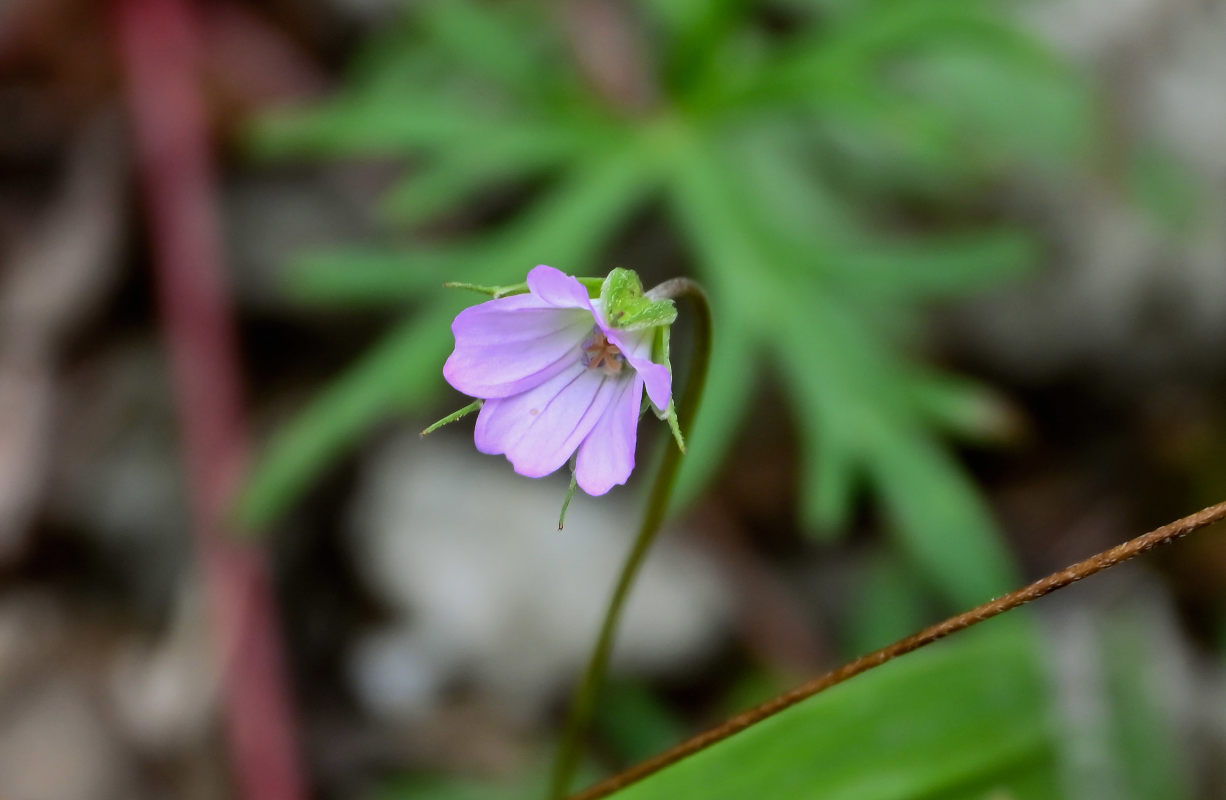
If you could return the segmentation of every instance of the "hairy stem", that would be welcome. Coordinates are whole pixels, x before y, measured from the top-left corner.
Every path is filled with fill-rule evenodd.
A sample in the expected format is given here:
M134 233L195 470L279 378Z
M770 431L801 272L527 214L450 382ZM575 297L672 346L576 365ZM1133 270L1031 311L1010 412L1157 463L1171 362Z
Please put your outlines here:
M665 447L662 461L650 494L639 530L620 572L584 676L578 687L570 708L554 765L549 796L554 800L565 797L573 780L600 691L603 685L624 605L647 553L657 534L668 509L682 454L676 447ZM693 362L678 416L690 425L698 410L706 379L711 350L712 324L710 305L705 293L697 283L685 278L676 278L661 284L646 293L654 299L689 297L696 312Z
M480 410L485 401L481 399L477 399L460 409L442 418L421 431L420 436L424 437L432 433L442 427L458 420L476 411Z
M775 697L770 700L633 767L573 796L570 800L596 800L607 796L752 726L818 693L887 662L1058 590L1226 518L1226 501L1168 524L1079 562L1019 589L929 627Z

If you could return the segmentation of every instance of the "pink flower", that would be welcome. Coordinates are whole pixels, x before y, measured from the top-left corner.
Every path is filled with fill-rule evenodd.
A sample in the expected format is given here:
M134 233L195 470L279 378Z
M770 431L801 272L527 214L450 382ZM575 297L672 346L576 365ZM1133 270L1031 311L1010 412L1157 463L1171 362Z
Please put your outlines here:
M534 478L552 474L576 454L574 469L578 486L590 495L602 495L616 485L624 484L633 470L637 428L644 389L657 409L667 409L671 393L670 369L650 360L656 329L620 330L609 326L600 304L578 280L544 264L534 268L527 277L529 293L494 299L462 311L451 325L457 345L444 366L444 376L455 389L484 401L475 426L475 445L484 454L504 454L519 474Z

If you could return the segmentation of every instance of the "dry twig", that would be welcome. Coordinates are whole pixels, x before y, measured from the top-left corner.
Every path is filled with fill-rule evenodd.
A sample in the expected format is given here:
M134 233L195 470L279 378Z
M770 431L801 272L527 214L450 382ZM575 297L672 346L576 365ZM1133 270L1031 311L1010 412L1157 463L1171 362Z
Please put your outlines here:
M872 653L866 655L776 697L631 768L573 796L570 800L598 800L746 729L818 693L896 658L1044 596L1226 518L1226 501L1163 526L1070 566L1017 590L936 624Z

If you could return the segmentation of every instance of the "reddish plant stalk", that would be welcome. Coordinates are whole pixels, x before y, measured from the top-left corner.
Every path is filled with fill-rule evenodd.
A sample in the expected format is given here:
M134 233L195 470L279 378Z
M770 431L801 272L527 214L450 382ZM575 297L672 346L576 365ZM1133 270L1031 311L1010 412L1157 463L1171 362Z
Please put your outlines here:
M298 800L305 796L271 582L261 549L231 536L229 510L244 470L247 440L232 315L225 283L206 117L198 83L195 28L187 0L113 0L120 55L125 75L137 158L148 218L159 307L170 357L182 439L196 554L203 571L212 628L217 642L224 721L238 796L247 800Z
M914 651L1138 556L1155 548L1175 541L1197 530L1226 519L1226 501L1182 518L1095 555L1014 591L924 629L877 651L870 653L775 697L762 704L572 796L569 800L596 800L603 798L724 740L827 689L903 655Z

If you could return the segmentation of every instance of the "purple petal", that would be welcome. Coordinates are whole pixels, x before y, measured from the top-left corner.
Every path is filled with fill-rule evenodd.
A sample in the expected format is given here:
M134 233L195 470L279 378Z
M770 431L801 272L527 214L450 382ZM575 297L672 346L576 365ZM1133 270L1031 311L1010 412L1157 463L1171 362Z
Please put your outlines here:
M562 466L601 418L624 382L611 379L576 362L538 387L512 397L490 400L482 408L476 424L475 441L479 451L491 454L505 454L518 473L530 477L544 477Z
M527 390L549 379L580 359L580 347L592 324L590 313L575 309L565 309L548 306L530 294L492 300L466 309L457 316L452 326L457 345L444 366L443 375L451 385L465 394L486 399L505 397Z
M667 410L671 395L671 383L672 377L667 367L653 362L646 358L626 357L645 383L647 393L653 404L662 411Z
M465 309L458 315L452 325L453 332L466 337L475 343L499 342L514 338L535 338L558 330L576 311L556 308L532 294L520 294L490 300Z
M527 277L527 284L532 294L549 305L560 308L591 309L591 302L587 289L575 278L547 265L538 265L530 271Z
M606 494L613 486L625 484L635 465L636 436L644 382L637 376L633 381L623 381L618 394L579 448L575 470L577 484L588 494L594 496Z
M597 320L607 339L618 347L634 369L644 380L648 396L656 407L661 410L667 409L671 393L671 374L666 366L654 362L650 360L655 329L648 329L640 331L625 331L607 327L601 314Z
M489 400L483 405L475 425L475 445L480 452L488 454L504 454L516 444L550 401L566 387L587 371L581 362L577 361L555 376L532 389L509 398Z

